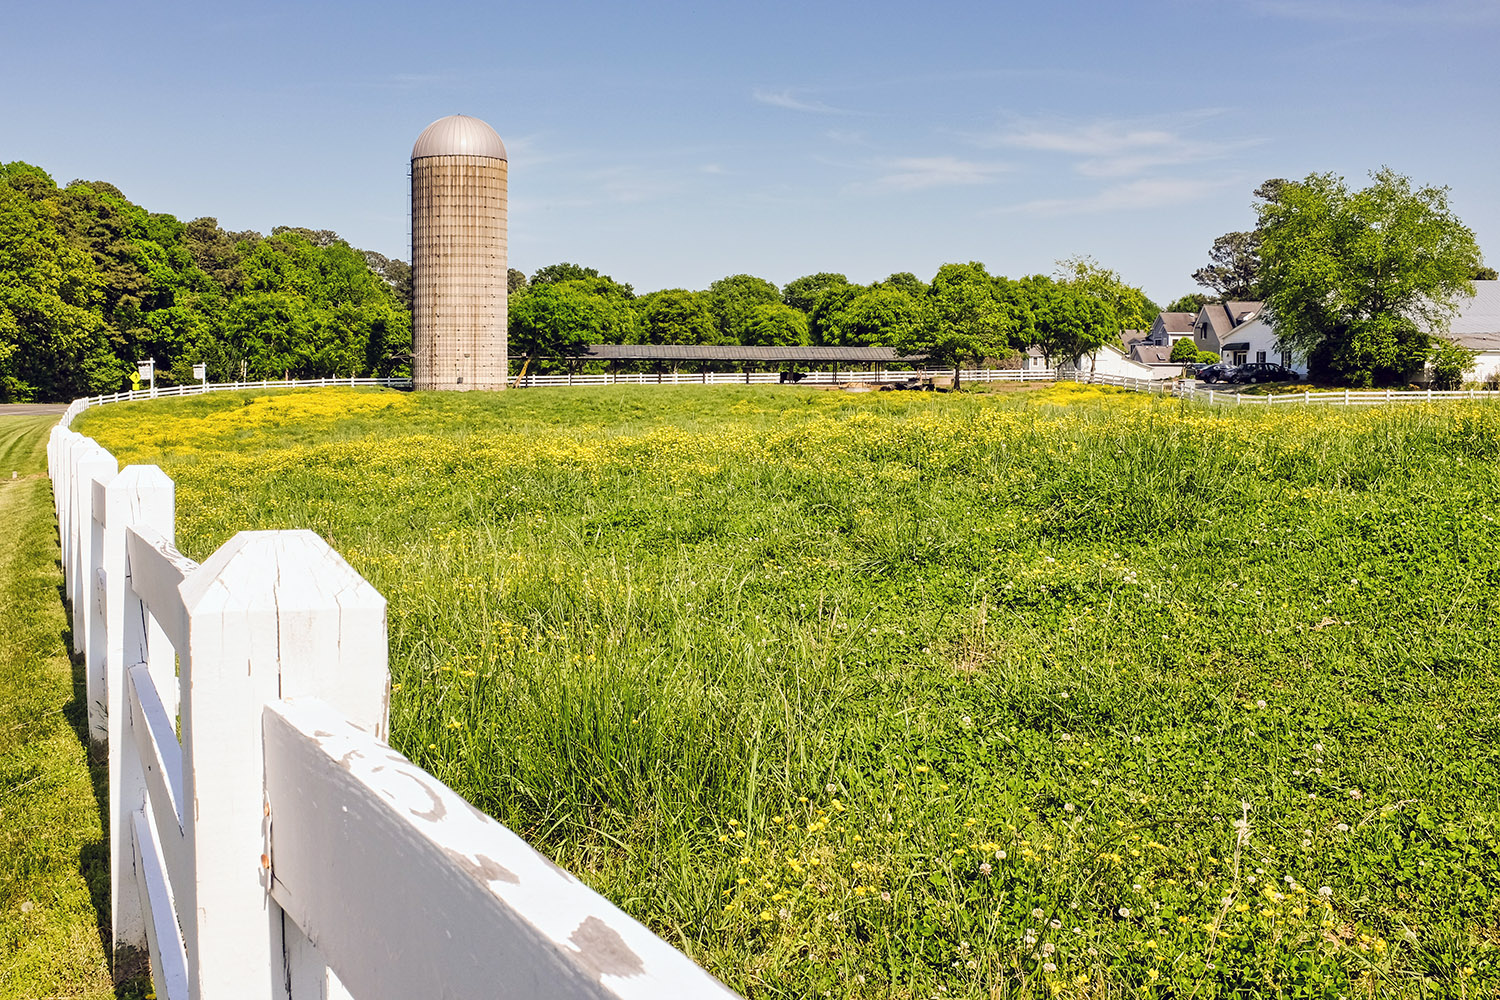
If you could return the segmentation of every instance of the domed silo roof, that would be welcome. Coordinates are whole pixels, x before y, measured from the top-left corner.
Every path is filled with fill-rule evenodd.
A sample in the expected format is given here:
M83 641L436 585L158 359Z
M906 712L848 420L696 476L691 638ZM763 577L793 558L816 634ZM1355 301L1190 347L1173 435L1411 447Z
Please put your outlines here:
M413 148L411 158L416 159L432 156L459 155L484 156L508 161L506 150L500 137L492 127L481 119L464 115L452 115L433 122L419 136Z

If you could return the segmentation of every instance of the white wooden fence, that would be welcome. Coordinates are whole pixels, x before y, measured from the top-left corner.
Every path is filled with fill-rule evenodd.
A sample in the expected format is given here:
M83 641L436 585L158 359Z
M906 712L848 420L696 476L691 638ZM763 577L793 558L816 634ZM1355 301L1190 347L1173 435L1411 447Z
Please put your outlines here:
M528 375L520 382L521 387L624 384L668 385L773 384L783 380L780 371L738 372L667 372L654 373L609 372L596 374ZM825 385L867 383L881 384L905 381L912 378L952 378L953 368L913 370L837 370L805 372L798 382L803 385ZM966 382L1019 381L1054 381L1057 376L1053 370L985 369L964 369L961 378Z
M389 746L385 600L320 538L308 531L242 532L198 566L174 547L175 485L157 466L127 466L67 425L93 401L79 400L53 430L48 449L76 652L84 656L90 734L108 745L111 920L115 946L149 950L157 996L169 1000L452 997L734 997L692 962Z
M398 388L412 388L411 378L360 378L350 377L295 380L266 380L223 383L200 383L129 391L82 398L79 402L91 405L159 398L201 395L209 392L263 389L358 386L372 386Z
M1111 385L1136 391L1165 394L1223 405L1283 405L1287 404L1370 405L1431 402L1446 400L1500 400L1500 391L1479 389L1439 390L1408 390L1390 389L1368 390L1326 390L1247 395L1232 391L1214 390L1189 379L1179 380L1147 380L1085 372L1072 372L1068 377L1079 383Z

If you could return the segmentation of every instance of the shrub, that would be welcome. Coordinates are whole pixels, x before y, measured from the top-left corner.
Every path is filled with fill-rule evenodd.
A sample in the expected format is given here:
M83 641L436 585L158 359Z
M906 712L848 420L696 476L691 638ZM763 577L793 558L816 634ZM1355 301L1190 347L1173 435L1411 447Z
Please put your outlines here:
M1430 355L1430 364L1433 387L1440 390L1450 390L1459 388L1465 375L1473 365L1477 352L1464 348L1454 342L1438 339Z

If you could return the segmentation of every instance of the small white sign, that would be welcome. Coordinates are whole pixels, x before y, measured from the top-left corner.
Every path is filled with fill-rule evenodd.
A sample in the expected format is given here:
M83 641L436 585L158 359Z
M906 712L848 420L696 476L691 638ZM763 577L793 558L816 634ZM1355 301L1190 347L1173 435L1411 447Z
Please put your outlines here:
M139 363L138 368L139 378L143 381L147 381L151 380L154 366L148 363Z
M194 365L192 370L193 378L200 380L204 380L206 377L206 365L201 363Z

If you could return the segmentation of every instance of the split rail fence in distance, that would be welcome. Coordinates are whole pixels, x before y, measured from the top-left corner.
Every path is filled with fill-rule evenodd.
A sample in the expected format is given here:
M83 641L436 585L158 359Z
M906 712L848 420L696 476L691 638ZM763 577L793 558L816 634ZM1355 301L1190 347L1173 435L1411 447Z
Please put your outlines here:
M464 998L734 997L705 971L386 744L389 688L385 599L320 538L309 531L240 532L200 566L175 548L175 485L157 466L119 466L112 454L68 427L89 401L79 400L53 430L48 449L75 646L85 661L89 732L108 746L111 919L115 946L149 950L156 995L164 1000L256 1000Z

